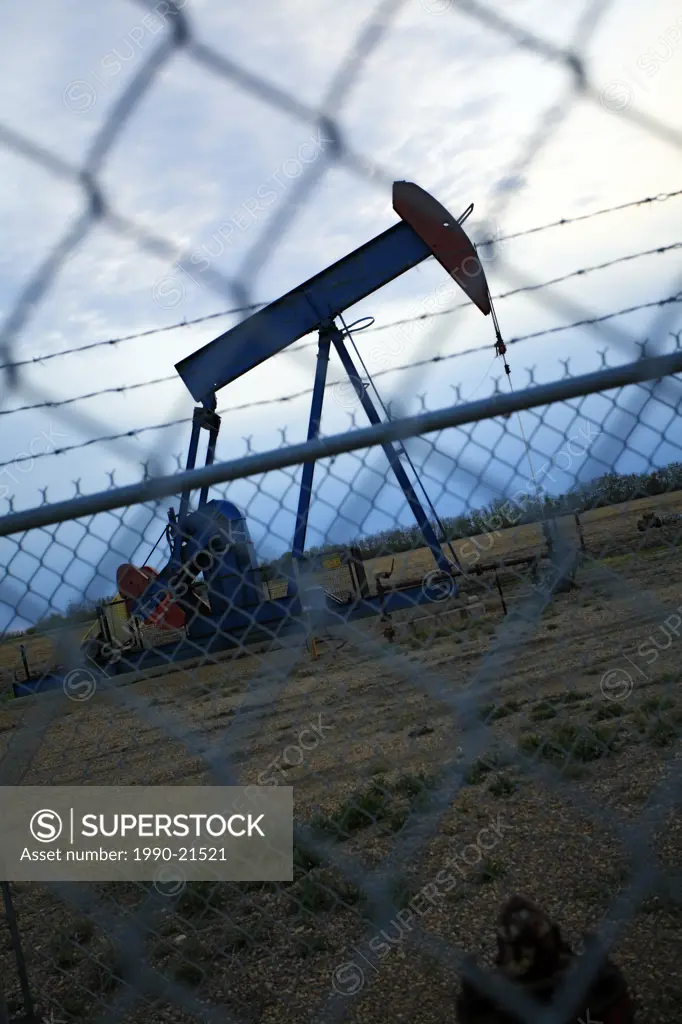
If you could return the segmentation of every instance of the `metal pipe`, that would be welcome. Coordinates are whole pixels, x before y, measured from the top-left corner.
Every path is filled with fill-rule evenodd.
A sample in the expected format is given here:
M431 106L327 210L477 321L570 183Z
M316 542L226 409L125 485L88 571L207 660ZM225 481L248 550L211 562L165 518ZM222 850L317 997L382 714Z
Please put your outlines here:
M211 466L214 462L218 436L219 432L219 423L217 426L213 425L210 429L205 461L205 466ZM209 485L205 485L201 490L199 498L199 508L206 504L208 497Z
M29 666L26 653L26 649L25 645L21 644L19 648L22 662L24 670L25 676L26 681L30 681L31 677Z
M178 563L180 559L180 554L183 541L183 535L184 523L189 510L191 493L191 489L181 492L181 497L178 518L178 528L175 533L171 557L172 563ZM195 468L202 421L204 411L203 408L195 408L193 415L192 430L186 465L186 472L191 472Z
M551 404L682 373L682 350L665 356L642 359L623 365L576 377L571 377L508 394L499 394L474 402L453 406L312 441L246 456L200 469L144 480L131 485L16 512L0 518L0 537L6 536L144 502L158 500L180 493L189 492L205 485L211 486L375 446L510 415L520 410L544 407Z
M20 934L11 894L9 882L1 882L5 912L12 942L25 1011L27 1020L31 1022L35 1021L35 1013L29 983L25 959L21 943Z

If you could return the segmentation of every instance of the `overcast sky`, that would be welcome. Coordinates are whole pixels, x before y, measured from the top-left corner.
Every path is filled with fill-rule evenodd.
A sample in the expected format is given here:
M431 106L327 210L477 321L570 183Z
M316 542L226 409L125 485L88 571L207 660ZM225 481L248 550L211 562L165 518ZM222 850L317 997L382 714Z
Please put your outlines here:
M0 512L28 507L73 496L76 480L83 494L137 478L152 451L169 472L186 456L189 423L157 431L144 428L192 416L193 401L174 371L174 364L241 319L234 314L179 328L175 324L235 308L240 298L226 282L242 275L252 302L272 300L395 223L389 180L415 180L457 215L474 202L467 229L476 242L679 188L682 150L627 118L634 110L682 133L682 12L673 0L559 4L554 0L500 0L487 6L557 47L569 46L589 8L596 24L581 52L601 103L569 95L573 78L565 66L530 52L447 0L409 0L396 8L331 109L349 146L389 174L360 174L334 163L333 139L323 128L198 62L195 50L177 51L163 66L115 139L96 180L114 213L178 247L175 255L154 256L134 239L102 221L74 248L11 342L12 359L24 361L152 330L156 333L21 367L17 387L5 378L0 401ZM9 131L77 171L127 88L164 46L169 34L158 13L132 3L83 5L75 0L25 0L5 9L0 49L5 85L0 101L0 218L2 225L0 313L7 324L17 299L84 208L84 190L8 145ZM482 353L376 377L381 396L409 412L453 403L492 394L502 367L493 364L493 324L473 307L400 329L376 329L429 310L443 312L464 298L432 259L349 311L346 320L374 316L374 329L355 338L371 372L485 345ZM186 0L182 8L196 40L300 105L299 115L319 107L371 19L371 5L354 0L265 0L253 9L211 0ZM504 242L484 264L493 295L680 241L682 198L621 211ZM680 249L670 249L496 302L503 336L511 339L679 293ZM220 392L217 405L225 412L217 457L223 459L270 447L305 439L309 397L245 409L313 386L315 338L301 352L283 353ZM427 487L443 516L528 482L528 466L516 418L440 437L441 458L426 461ZM30 586L58 606L78 595L91 568L105 555L117 512L85 525L60 526L57 546L44 534L22 542L33 555L16 555L16 540L1 542L0 551L14 578L2 601ZM660 307L608 320L597 330L582 326L509 347L513 385L557 379L568 357L572 374L599 369L603 349L612 364L637 355L624 339L644 339L659 322ZM381 453L360 457L376 471L358 480L358 455L320 469L310 542L349 536L348 518L368 531L409 520L391 486L369 503L351 494L373 495L385 469ZM523 414L536 472L580 430L590 439L592 458L571 465L571 473L592 475L614 464L615 450L585 425L590 416L603 426L612 404L598 397L575 411L554 408L544 419L559 429L537 430L537 416ZM229 486L229 497L248 510L250 526L264 558L290 546L296 497L290 473ZM640 469L681 457L677 445L660 441L670 417L652 404L641 414L650 424L617 468ZM322 432L331 434L364 417L344 388L328 390ZM99 565L98 592L109 593L117 564L132 552L131 536L119 534L116 552ZM55 450L130 430L140 434L55 455ZM19 411L24 406L72 399L106 389L121 389L50 409ZM682 324L679 306L668 306L663 341ZM556 106L542 145L526 160L534 135ZM409 448L420 464L430 449L419 440ZM158 519L145 534L153 542L164 524ZM339 380L342 368L333 360L329 378ZM558 490L572 481L556 473Z

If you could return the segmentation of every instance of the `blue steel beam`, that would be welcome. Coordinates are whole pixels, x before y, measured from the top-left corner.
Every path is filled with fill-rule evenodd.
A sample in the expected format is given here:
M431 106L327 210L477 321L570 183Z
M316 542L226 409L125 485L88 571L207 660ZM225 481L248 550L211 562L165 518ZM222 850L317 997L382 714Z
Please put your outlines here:
M184 491L181 495L178 519L178 528L174 533L171 554L171 564L175 565L180 563L180 552L182 541L182 531L188 514L191 496L190 491ZM201 425L204 409L195 409L193 415L192 430L186 465L186 471L190 471L195 468L201 432Z
M321 330L319 338L315 380L312 398L307 441L316 440L319 434L331 342L331 331ZM301 559L304 551L315 466L315 461L303 463L302 476L297 513L292 554L295 559Z
M324 325L353 305L433 255L432 251L406 222L401 221L274 302L249 317L175 365L175 369L196 401L201 402L289 345Z

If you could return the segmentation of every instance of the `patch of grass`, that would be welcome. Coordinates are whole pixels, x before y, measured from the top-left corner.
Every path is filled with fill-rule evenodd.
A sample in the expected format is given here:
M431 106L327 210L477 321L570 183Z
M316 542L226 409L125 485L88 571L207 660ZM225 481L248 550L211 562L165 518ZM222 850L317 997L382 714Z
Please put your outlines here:
M226 915L222 915L220 923L221 931L221 941L225 949L231 952L236 952L263 944L267 941L268 925L268 920L262 913L250 913L244 920L243 925L234 920L227 919Z
M572 755L576 760L586 762L597 760L618 748L619 742L623 735L623 730L618 726L598 726L589 731L583 732L578 736L572 751Z
M351 907L362 900L361 892L331 869L320 868L313 871L289 888L288 893L293 902L292 909L294 913L313 915Z
M531 755L537 752L542 747L542 738L537 734L532 733L523 735L519 739L517 745L520 751L527 755Z
M295 885L294 890L289 893L296 902L298 910L311 914L315 914L332 911L339 902L335 893L319 880L308 875Z
M471 793L464 792L460 792L458 801L455 806L458 813L466 814L471 810L474 803Z
M341 840L347 838L353 833L385 820L388 813L391 795L382 777L373 780L368 788L349 797L334 814L325 816L316 816L310 824L314 829L334 835Z
M501 878L506 874L506 870L500 862L490 858L486 858L481 865L476 874L476 879L477 884L482 885L490 884L495 881Z
M328 947L328 943L324 935L312 934L311 935L301 936L297 936L294 948L296 955L303 959L306 959L320 953L327 951Z
M517 700L510 700L493 711L493 719L503 718L520 711L523 705L523 701Z
M99 955L95 955L88 959L88 967L85 987L94 993L110 993L122 984L125 971L121 954L117 948L110 946L109 950Z
M412 799L420 795L426 790L434 788L436 781L435 777L423 772L415 774L407 774L400 776L392 786L393 792L397 795L406 797Z
M680 674L680 669L670 669L663 672L657 677L656 682L660 683L671 682L679 682L681 673Z
M654 723L648 733L649 742L654 746L660 748L667 746L677 739L677 730L670 722L660 719Z
M572 893L573 898L587 903L593 906L601 906L605 900L608 900L608 894L605 890L605 885L597 880L592 881L582 881L573 888Z
M672 698L653 696L642 701L639 708L646 713L653 713L667 710L675 706L675 702Z
M75 1020L86 1017L88 1013L86 1001L81 998L69 996L60 997L59 1006L52 1015L44 1018L48 1020L58 1020L63 1013L68 1017Z
M485 779L488 774L494 770L495 764L486 759L480 758L474 762L466 773L465 780L468 785L475 785L479 784Z
M409 815L409 808L405 807L406 808L395 809L390 812L385 823L386 831L393 833L397 833L402 829Z
M675 741L678 737L682 723L682 711L671 698L649 697L630 715L630 721L637 733L640 741L651 743L655 747L662 748Z
M294 881L310 872L312 870L320 865L319 859L313 852L305 850L298 843L294 843L293 856Z
M481 707L481 717L485 720L496 721L509 716L521 710L522 702L515 700L511 700L501 704L487 703Z
M424 951L420 951L419 956L419 960L427 977L434 979L443 976L443 968L439 959L433 955Z
M530 715L531 720L538 721L547 720L556 717L558 710L549 703L544 701L532 708Z
M650 914L659 913L664 909L662 902L659 896L650 896L643 900L638 910L638 913L646 915Z
M88 919L78 919L59 932L51 944L55 961L61 968L66 969L74 967L83 959L83 946L91 940L95 933L95 925Z
M542 698L542 703L561 706L576 704L588 699L592 695L586 692L572 691L549 695Z
M488 788L490 793L495 796L500 798L512 795L517 789L517 785L508 775L498 775L491 782Z
M394 904L399 911L405 909L416 896L416 891L407 878L402 875L400 875L391 881L390 891Z
M227 897L227 887L221 883L205 881L188 882L177 900L177 912L179 916L188 920L193 918L202 917L223 907Z
M200 985L206 975L199 963L206 960L206 952L197 940L188 940L182 947L182 951L171 965L171 971L175 981L193 987Z
M581 702L589 698L592 694L578 691L569 691L568 693L563 695L563 704L573 704Z
M55 963L62 969L66 969L74 967L79 961L78 951L76 946L71 943L61 943L54 951L53 955Z
M624 714L624 708L618 703L612 702L612 703L600 705L593 717L593 721L599 722L620 717Z
M536 754L559 767L574 762L591 762L606 756L618 747L624 732L620 727L606 726L598 726L590 730L585 730L572 723L560 723L555 725L544 739L536 734L532 734L521 737L518 744L520 750L529 755Z
M82 918L74 922L68 926L66 933L70 939L80 944L88 942L95 935L95 925L89 918Z

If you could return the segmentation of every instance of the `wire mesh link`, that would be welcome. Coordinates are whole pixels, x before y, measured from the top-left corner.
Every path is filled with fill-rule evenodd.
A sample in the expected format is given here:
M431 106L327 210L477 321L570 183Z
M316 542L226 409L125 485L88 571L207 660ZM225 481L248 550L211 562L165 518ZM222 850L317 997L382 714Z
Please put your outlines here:
M340 168L384 194L394 175L348 143L343 107L406 4L387 0L374 7L318 106L308 104L198 37L190 2L140 3L163 21L166 32L123 89L79 167L9 126L0 125L0 145L82 191L83 207L23 286L0 332L1 416L50 409L59 423L76 423L85 440L18 454L0 469L30 465L97 445L146 467L143 481L84 496L77 481L73 499L18 511L6 486L7 515L0 519L0 608L11 625L0 641L0 785L294 785L295 794L294 878L282 883L192 882L160 863L155 883L2 884L7 933L0 951L0 1024L11 1021L245 1022L366 1020L491 1021L606 1022L620 994L621 968L648 1021L670 1021L681 998L676 950L680 915L679 769L682 720L678 668L682 464L676 427L680 404L679 281L643 301L601 312L557 296L555 286L640 260L676 258L677 241L582 266L539 282L518 270L504 243L659 202L679 203L676 190L501 234L484 227L478 246L510 288L494 292L495 302L523 294L553 316L552 324L505 339L508 346L583 329L632 365L613 365L604 349L593 373L576 380L565 358L563 379L539 385L529 367L525 391L464 401L457 383L453 409L430 409L423 395L419 415L402 417L401 401L419 387L416 371L478 354L482 346L446 350L372 371L373 379L400 372L385 424L297 445L256 453L202 470L160 475L169 429L192 422L183 415L124 431L72 407L105 395L158 387L174 374L57 400L29 381L29 367L125 346L131 340L262 309L254 297L272 255L329 171ZM107 163L160 74L180 55L207 74L326 134L322 156L303 173L233 276L210 269L202 279L231 309L26 358L16 344L78 246L100 225L182 268L189 256L173 241L122 214L103 183ZM566 93L549 106L505 172L520 176L546 151L578 99L610 109L587 67L585 52L610 3L585 3L572 40L559 46L478 0L424 0L425 11L457 15L566 71ZM527 893L545 907L578 957L538 940L532 965L549 956L544 1002L521 979L512 935L494 965L497 908L513 892ZM378 447L393 442L438 509L462 509L428 523L450 568L444 573L407 515ZM303 560L291 557L301 464L316 458L313 494L318 523ZM187 487L211 489L209 506L195 507L192 531L178 530L164 503ZM682 133L630 105L617 111L645 138L680 149ZM368 328L373 331L444 322L463 306L448 304ZM355 425L360 406L346 381L333 380L324 388ZM308 388L219 410L220 415L295 402L313 392ZM498 223L513 199L505 190L488 201L489 224ZM648 331L622 329L618 319L658 310ZM255 553L256 535L285 553L264 563ZM639 460L640 472L616 471L625 455ZM286 351L295 358L316 343L303 340Z
M580 465L607 440L606 415L595 420L585 399L565 405L560 444L549 462L534 445L537 429L526 429L539 489L509 496L499 475L505 459L480 467L479 478L497 496L487 507L444 523L462 572L441 573L414 528L400 524L391 495L377 505L396 525L347 549L333 544L310 552L298 576L287 559L266 567L252 562L249 529L262 525L277 537L284 468L252 476L254 497L238 520L215 519L215 531L199 553L187 549L164 584L183 621L153 622L149 608L130 620L120 595L99 604L96 621L49 624L4 642L6 673L18 694L51 678L68 700L18 698L3 709L2 782L30 785L200 783L296 786L296 834L294 882L257 885L194 883L159 875L158 884L14 885L14 904L35 999L45 1012L101 1020L250 1020L275 1018L287 1009L298 1019L343 1019L356 1001L373 1017L392 992L404 1000L414 984L434 1015L457 974L474 982L482 969L465 955L485 952L494 905L506 891L530 890L551 908L573 941L600 922L606 951L617 940L633 951L677 911L675 830L668 831L678 796L679 708L675 646L681 618L671 601L681 527L679 463L630 477L607 472L586 486L579 483ZM93 576L110 584L121 558L163 569L174 538L159 512L137 506L92 516L96 503L84 496L77 520L36 509L47 525L17 532L6 519L1 600L19 615L34 586L20 559L33 558L38 534L93 568ZM450 465L438 478L445 496L461 496L461 458L449 456L461 426L425 432L413 424L412 437ZM597 1020L599 960L581 959L553 1019L567 1021L572 997ZM86 550L88 539L111 534L103 519L113 514L140 539L96 562ZM527 991L502 976L486 976L486 988L515 1013L533 1012ZM318 460L314 500L335 515L345 504L327 497L330 484L349 487L330 459ZM556 407L531 390L501 400L554 429ZM646 971L637 971L629 953L628 982L654 998ZM660 373L661 362L641 360L632 372L645 381ZM562 497L547 486L561 472L572 482ZM623 389L599 391L592 389L615 410ZM362 474L367 457L344 444ZM148 537L162 536L154 556L145 555ZM295 584L304 598L298 609L287 596ZM657 945L663 976L674 964ZM672 1006L672 980L658 1004ZM503 436L513 430L513 418L501 418ZM263 498L277 511L263 522ZM667 405L636 383L648 402ZM49 919L49 943L36 941ZM10 1006L18 1006L17 986L9 989ZM285 463L288 449L270 454Z

